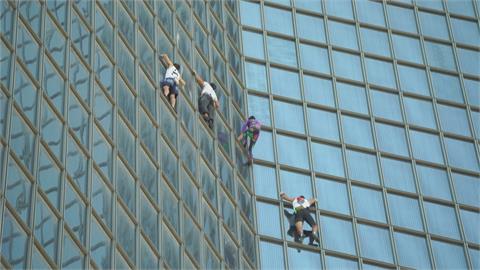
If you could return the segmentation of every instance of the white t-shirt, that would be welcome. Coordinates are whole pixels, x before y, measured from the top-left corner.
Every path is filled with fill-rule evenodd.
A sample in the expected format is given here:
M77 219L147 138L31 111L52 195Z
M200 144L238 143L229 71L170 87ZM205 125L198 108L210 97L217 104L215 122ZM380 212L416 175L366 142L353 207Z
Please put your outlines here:
M214 90L209 83L205 82L203 84L202 92L201 90L201 95L207 94L211 96L214 101L218 101L218 99L216 94Z
M176 67L172 65L166 70L165 75L165 79L170 78L171 78L178 82L180 75L180 74L176 68Z
M299 207L308 208L310 205L311 204L307 201L309 200L303 199L303 201L301 202L299 202L298 197L297 198L296 197L292 203L293 208L296 209Z

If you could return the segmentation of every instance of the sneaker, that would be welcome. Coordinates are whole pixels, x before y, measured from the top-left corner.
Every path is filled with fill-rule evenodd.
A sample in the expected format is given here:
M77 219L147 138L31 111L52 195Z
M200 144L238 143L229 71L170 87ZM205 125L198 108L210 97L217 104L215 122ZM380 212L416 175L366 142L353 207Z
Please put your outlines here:
M316 233L312 233L311 237L314 239L312 240L314 240L318 243L320 243L320 240L317 234Z
M305 237L306 236L302 235L295 234L294 241L300 243L302 242Z

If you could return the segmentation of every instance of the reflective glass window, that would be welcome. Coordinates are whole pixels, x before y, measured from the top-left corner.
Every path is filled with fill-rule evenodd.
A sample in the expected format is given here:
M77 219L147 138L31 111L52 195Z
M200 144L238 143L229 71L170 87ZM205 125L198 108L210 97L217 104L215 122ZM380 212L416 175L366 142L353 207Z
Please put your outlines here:
M337 118L337 114L333 112L326 111L312 108L307 108L308 118L308 122L310 135L318 137L335 141L339 141L339 132ZM317 123L321 123L320 125Z
M234 206L232 201L226 195L226 193L222 192L221 201L221 212L224 222L227 226L230 231L231 232L236 235L237 233L237 216L235 213L235 206Z
M318 42L326 43L324 22L322 18L312 17L314 16L309 16L299 13L296 14L297 28L297 33L300 38L307 39ZM309 1L312 2L314 1ZM297 5L298 7L298 2Z
M112 193L105 183L103 181L101 177L95 171L93 174L91 202L92 208L93 210L110 229L112 229L112 213L113 209L112 202Z
M47 7L48 9L54 16L62 26L66 32L67 28L67 22L68 6L68 2L66 1L55 0L47 1Z
M105 138L99 130L95 126L93 133L93 146L92 153L93 159L96 164L108 179L112 179L113 163L113 156L112 147Z
M447 206L442 205L429 202L424 202L425 210L427 219L427 223L430 233L452 238L456 239L460 239L460 232L458 227L457 220L454 208Z
M373 184L379 184L380 181L378 173L377 160L375 155L349 150L347 150L347 156L348 166L350 178L366 182Z
M68 123L70 127L73 131L76 136L80 141L84 147L88 147L89 137L89 131L90 127L89 122L89 116L88 114L82 105L72 91L70 91L69 106Z
M8 89L10 86L10 72L13 65L12 62L12 54L10 50L5 46L3 42L0 42L0 83L7 87ZM0 20L1 22L1 17Z
M478 207L480 206L480 199L478 194L480 194L480 183L476 177L469 176L457 173L452 173L452 177L454 181L455 191L457 195L457 200L459 203L472 205Z
M15 72L16 74L15 84L13 92L15 103L19 105L20 109L22 110L33 125L36 126L37 112L37 99L38 95L35 87L32 82L26 74L22 70L18 64Z
M320 104L331 107L335 107L335 101L333 92L333 88L332 81L327 79L305 75L303 75L304 90L305 94L305 99L309 102Z
M353 15L352 4L350 1L324 1L326 8L328 14L331 15L339 17L345 17L343 18L353 19Z
M422 126L434 129L436 129L436 123L434 114L433 110L433 106L431 102L413 98L407 97L403 98L405 108L405 112L407 117L407 122L410 124Z
M96 86L95 88L94 101L94 116L98 121L105 132L111 137L113 137L113 106L107 98L103 91L100 87Z
M34 135L30 128L27 125L20 117L16 111L13 111L11 120L10 135L10 147L16 155L31 173L33 174L34 150L35 152L34 143Z
M86 207L83 201L78 197L77 193L69 182L66 183L65 191L64 218L65 222L73 232L74 236L84 245L86 240Z
M302 195L308 199L312 197L311 180L310 175L306 175L287 171L282 169L280 172L280 177L281 185L280 190L294 197Z
M419 68L409 67L410 66L397 65L398 72L399 76L399 79L402 91L415 93L421 95L430 96L429 88L428 83L426 72L425 70Z
M323 73L330 74L330 70L328 58L328 51L326 48L322 48L314 46L304 44L300 44L301 58L303 68Z
M183 237L185 240L185 250L195 258L197 262L200 262L200 256L201 236L200 229L196 226L193 220L189 215L184 212L183 227L184 234Z
M110 95L113 95L113 89L114 71L112 63L110 61L103 52L103 51L99 46L95 46L95 56L94 60L95 64L95 74L99 80L100 82L105 88Z
M419 204L418 200L398 195L392 194L388 194L387 196L391 219L393 224L397 226L405 227L414 230L423 231L423 224L420 212Z
M30 218L32 189L32 184L22 171L10 155L8 163L6 181L5 197L15 211L26 224L30 224Z
M145 32L152 42L154 39L154 22L152 14L146 6L144 2L137 2L137 7L138 15L137 13L138 22Z
M152 77L154 76L154 52L153 48L149 45L147 41L143 36L144 35L140 35L140 36L137 40L138 44L138 48L139 60L142 65L145 69L148 74Z
M386 57L390 57L390 49L388 41L388 33L386 32L371 29L363 27L361 27L360 30L362 45L364 51L373 54L378 54ZM358 1L361 2L371 2L369 1Z
M134 48L135 46L134 39L135 31L135 27L134 23L132 19L128 13L123 6L124 5L118 5L117 20L118 25L120 31L126 39L130 46Z
M321 13L323 9L322 8L321 0L295 0L295 6L298 8L300 8L308 10L311 12L319 12Z
M377 135L377 139L379 148L382 151L388 152L404 156L408 156L409 154L407 143L405 135L405 131L403 127L398 127L390 125L380 123L376 122L375 127Z
M217 218L213 211L208 205L208 204L204 203L203 212L203 229L205 232L205 234L212 243L217 247L219 246L219 230L217 220Z
M266 6L264 7L266 26L266 30L270 31L277 32L288 35L293 35L293 29L291 12L284 10Z
M211 21L210 19L210 31L214 42L217 46L218 49L223 52L225 45L222 29L218 24L216 20L212 19ZM187 59L189 58L188 52L188 48L185 47L183 51ZM182 28L182 33L180 33L184 35L184 38L187 38L186 33L185 33ZM183 44L187 45L186 43Z
M476 51L461 48L457 48L457 53L461 70L463 73L467 73L475 75L477 75L480 73L480 69L478 65L478 63L480 59L480 53Z
M382 169L386 187L388 187L405 191L415 193L416 191L412 169L411 163L382 157Z
M110 23L105 17L103 13L100 8L96 8L95 18L95 22L96 28L95 27L96 35L96 36L100 38L100 39L106 47L108 52L112 55L113 55L113 38L114 34L113 31L113 27Z
M11 6L8 1L3 1L0 5L0 18L1 24L0 31L6 38L10 43L12 43L13 35L13 30L14 10ZM30 6L30 5L27 0L27 5Z
M279 210L278 206L257 201L256 203L257 213L257 222L259 226L258 231L260 234L278 238L281 238L281 234L280 227L281 229L280 221Z
M259 245L260 253L261 258L260 259L261 264L260 264L262 269L285 269L283 254L283 249L281 245L271 243L263 241L261 241Z
M429 258L429 254L426 241L424 238L404 233L394 232L394 237L397 249L398 259L399 257L399 264L402 266L410 267L418 269L431 269L431 263Z
M423 64L423 60L422 53L420 45L420 41L418 39L396 34L392 34L393 46L394 46L395 54L396 59L412 62L420 64Z
M179 203L178 199L176 197L173 192L168 186L165 182L162 181L162 183L161 187L162 193L161 195L162 201L161 203L165 205L170 205L171 207L164 208L164 214L167 218L168 221L178 233L179 229L179 208L178 210Z
M72 12L72 19L71 30L70 34L73 42L75 46L80 52L81 56L83 56L86 61L89 62L91 47L90 37L90 33L75 12Z
M433 42L425 41L425 45L427 57L429 64L433 66L455 71L456 67L452 49L451 46Z
M474 146L471 142L467 142L459 140L448 138L444 138L444 140L447 152L448 160L449 164L452 166L473 171L480 171L479 163Z
M469 104L479 107L480 107L480 91L477 90L480 89L480 82L472 80L464 79L465 91L466 89L468 100L469 100Z
M255 115L256 119L260 121L263 125L270 126L271 124L270 116L269 103L268 99L263 97L251 95L248 96L249 114L251 115Z
M289 247L287 253L288 251L288 257L289 269L321 269L321 256L317 252L309 251L302 250L302 252L298 252L301 250L291 247Z
M61 33L50 18L48 15L46 21L44 41L47 49L50 54L62 70L65 70L66 59L65 55L66 51L66 38ZM81 38L74 35L78 35L76 31L78 26L73 22L72 23L72 38L74 42L77 42L76 38ZM74 18L78 20L78 16ZM89 43L85 45L89 46Z
M157 153L157 137L156 129L154 124L143 109L141 109L139 113L140 113L140 136L142 143L144 143L148 151L152 156L156 161Z
M117 127L118 141L118 145L119 151L127 161L129 165L133 168L135 168L136 161L135 156L136 156L135 145L135 137L127 126L123 121L118 121Z
M470 1L450 1L446 2L449 12L468 16L475 16L474 13L473 3ZM477 6L477 10L478 12L478 8Z
M402 121L402 116L399 99L398 95L391 93L374 90L370 90L370 95L372 103L373 111L374 116L396 121Z
M320 221L322 230L322 234L324 242L324 247L331 250L345 253L349 254L354 255L356 254L355 247L355 243L352 225L351 221L344 220L327 216L321 216Z
M287 136L281 135L277 135L277 144L278 148L279 162L288 165L305 169L309 169L309 164L307 146L306 141L299 139Z
M278 95L296 99L301 99L300 89L300 85L298 73L272 67L270 68L271 80L271 85L272 93Z
M420 183L420 187L424 195L443 199L447 200L451 200L452 198L451 196L449 182L447 174L444 170L439 169L420 165L416 165L417 176Z
M139 173L140 179L146 188L149 193L153 198L156 202L158 195L158 188L157 173L157 169L154 163L148 157L146 153L142 150L140 153L139 163L140 169Z
M440 10L441 11L443 11L443 6L442 2L437 1L423 0L415 0L415 2L419 7L423 7Z
M337 176L344 177L345 175L341 148L324 144L312 143L312 150L314 161L315 170L319 172Z
M135 224L131 220L122 207L118 207L117 210L116 225L117 223L116 234L116 238L123 249L131 260L135 261L136 255L135 257L136 252L135 229Z
M358 46L355 25L338 22L332 20L328 20L328 26L330 34L330 42L333 44L331 45L347 48L354 50L358 50ZM345 1L335 3L335 6L339 6L340 3L347 2ZM330 1L326 1L327 4Z
M274 100L273 105L275 120L275 126L279 129L283 129L295 132L301 133L305 133L304 121L303 108L302 106L280 101Z
M356 216L380 222L386 223L385 209L382 197L382 193L378 191L362 187L352 186L352 194Z
M439 241L433 240L432 243L433 254L435 259L436 265L437 268L446 269L464 269L468 268L465 255L463 246L441 242Z
M123 201L131 212L134 214L136 213L136 195L135 180L128 171L122 162L117 158L117 177L116 182L118 195Z
M419 132L421 131L410 130L410 135L411 141L413 148L413 154L415 158L425 160L431 162L443 164L444 162L443 156L438 135L434 135L429 133Z
M342 77L351 79L359 81L363 81L363 77L361 68L360 57L356 55L351 54L338 51L333 51L333 59L334 67L336 75Z
M338 82L336 84L338 98L339 100L339 105L341 109L366 114L368 114L368 108L365 90L365 88L344 83Z
M123 74L127 79L127 80L131 85L135 85L135 74L134 70L135 67L134 62L134 58L123 42L119 42L117 46L118 46L119 50L117 57L121 59L117 59L118 61L118 65L119 69L123 72ZM121 57L118 56L121 55Z
M449 132L466 136L470 137L471 134L467 117L466 110L462 109L456 107L448 106L442 104L438 104L437 107L439 113L441 126L443 131Z
M31 258L31 262L32 264L31 269L39 270L44 269L50 269L51 267L47 262L45 258L41 254L36 246L34 246L33 249L32 257Z
M315 182L318 195L317 197L319 202L317 207L329 211L338 212L346 215L350 215L350 207L349 203L347 187L346 183L342 182L335 181L317 177Z
M110 268L111 266L110 262L111 256L111 249L112 247L110 238L106 234L102 228L98 223L95 218L92 217L91 221L90 246L90 255L92 259L98 267L103 268Z
M393 65L392 63L378 60L369 58L365 58L365 63L367 71L368 81L373 84L384 86L396 89L395 75L394 77Z
M35 237L50 257L56 262L56 257L59 240L58 242L58 219L39 196L37 196L36 208L35 213L34 233Z
M360 224L357 226L360 240L360 249L363 257L369 258L377 260L382 261L393 263L393 252L391 246L390 238L388 229L379 228L362 224Z
M253 166L253 174L255 177L254 185L255 183L255 192L258 196L262 196L272 198L277 198L278 194L277 195L277 190L276 177L275 168L263 166L255 164Z
M449 100L461 103L463 103L463 96L460 84L458 77L444 74L440 73L432 72L432 80L435 92L435 96L438 98Z
M91 96L90 89L91 89L90 84L90 74L84 65L80 61L76 54L71 50L70 57L70 79L69 77L70 84L73 88L79 94L80 98L88 104L90 103L90 94Z
M258 28L261 28L261 16L260 12L261 12L259 3L255 3L244 1L240 1L240 7L241 21L243 25L246 25Z
M290 66L297 67L297 62L295 42L288 40L275 37L268 36L267 39L268 56L270 61Z
M430 36L437 38L445 39L449 39L448 29L446 21L445 16L435 14L426 12L419 11L418 13L423 35Z
M382 3L371 1L357 1L356 4L357 14L359 21L379 26L385 26L385 20Z
M413 9L404 8L399 6L391 5L393 4L388 4L387 7L390 22L390 26L394 29L406 32L417 33L416 22Z
M248 31L244 31L242 32L243 40L243 49L245 56L250 57L252 57L260 59L264 59L265 57L264 53L263 36L261 33L257 33Z
M55 164L42 146L39 158L39 164L37 178L38 183L41 190L46 194L49 201L59 210L61 202L60 200L61 186L61 177L60 170Z
M16 222L14 218L8 209L5 209L3 215L2 238L1 253L3 258L14 268L22 269L26 269L27 253L28 245L28 237L20 225Z
M47 102L44 101L43 105L43 109L41 125L41 135L43 139L58 159L58 160L62 160L63 138L63 125L56 115L51 109Z
M478 233L478 229L480 225L480 213L461 209L460 212L461 218L464 228L467 240L467 241L475 243L480 243L480 234Z
M65 82L56 71L51 63L46 59L44 59L44 71L42 85L43 89L47 95L53 103L56 109L62 114L64 113L64 108Z
M450 17L450 20L452 28L453 35L456 42L460 43L464 43L469 45L478 46L480 43L480 30L477 23L470 21Z
M61 267L64 269L83 269L85 266L85 259L84 255L80 250L76 244L68 235L69 234L64 233L62 253L62 262Z
M253 63L245 62L245 73L246 87L252 89L265 92L267 91L266 70L264 65L257 64Z
M473 248L469 248L470 260L471 258L473 268L480 268L480 250L478 250Z
M351 270L358 269L358 264L356 260L353 260L336 257L327 255L326 257L325 255L325 262L327 269L347 269ZM363 2L365 1L360 1Z
M350 117L343 114L341 118L343 127L345 143L364 147L373 148L373 141L372 132L370 124L370 121L358 118Z

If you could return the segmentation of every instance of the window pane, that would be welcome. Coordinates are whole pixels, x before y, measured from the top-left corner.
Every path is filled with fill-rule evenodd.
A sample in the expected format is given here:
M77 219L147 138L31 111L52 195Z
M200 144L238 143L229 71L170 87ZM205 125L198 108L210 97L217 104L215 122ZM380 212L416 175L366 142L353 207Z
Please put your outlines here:
M309 169L309 164L307 146L306 141L299 139L282 135L277 135L277 142L278 148L279 162L288 165L305 169Z
M315 252L302 250L302 252L298 252L301 250L294 248L288 248L288 255L289 259L288 261L289 265L289 269L321 269L321 257L319 253Z
M474 75L478 75L480 72L480 68L479 68L478 64L480 60L480 53L476 51L464 49L462 48L457 48L457 52L459 60L461 71L464 73L469 73Z
M241 21L243 25L246 25L258 28L261 28L261 17L260 13L261 9L260 8L260 4L256 3L253 3L245 1L241 1L240 3L240 7ZM197 2L199 1L195 1L193 2Z
M480 235L478 229L480 226L480 213L461 209L460 211L461 217L463 224L467 240L467 241L475 243L480 243Z
M457 43L463 43L475 46L479 46L477 45L480 44L480 31L477 23L465 20L450 17L450 23L451 21L453 35ZM460 2L462 1L457 1Z
M348 196L347 187L346 183L339 182L322 178L317 178L315 182L318 195L316 197L319 201L318 207L330 211L337 212L348 215L350 214L350 209Z
M53 213L47 205L38 196L37 198L35 214L35 222L34 231L35 237L50 257L56 262L58 242L58 219Z
M308 102L311 102L331 107L335 107L335 101L333 92L333 88L331 80L316 77L305 75L303 75L305 98Z
M15 220L10 212L5 208L3 219L2 234L2 238L1 252L2 256L13 268L22 269L27 269L26 264L28 237L22 228Z
M303 111L303 107L301 106L275 100L273 102L273 106L275 114L275 126L279 129L283 129L295 132L301 133L305 133L304 120Z
M437 98L449 100L456 102L463 103L463 96L461 88L459 79L457 76L453 76L435 72L431 72L433 85L435 91L435 95Z
M284 39L269 36L267 37L268 51L269 60L278 63L290 66L297 66L296 50L294 42Z
M410 135L411 141L413 148L413 153L414 157L420 159L425 160L431 162L443 164L444 162L443 156L441 148L439 139L437 135L421 132L413 130L410 130Z
M323 21L324 19L311 16L304 15L300 13L296 13L297 27L297 32L299 37L302 38L311 40L319 42L326 43L325 35L325 31ZM299 5L298 0L296 5ZM310 2L314 2L312 1L310 0Z
M432 243L433 252L435 259L436 267L440 269L468 269L467 265L463 246L453 245L455 244L450 244L434 240Z
M337 147L324 144L312 143L312 149L314 160L315 170L319 172L337 176L341 177L345 176L343 164L342 152L340 147Z
M32 198L32 184L24 174L13 159L12 156L9 156L8 163L7 171L6 184L5 196L7 200L13 207L15 211L20 217L22 221L26 224L30 224L30 214L32 203L31 204Z
M269 31L277 32L288 35L293 35L293 29L291 12L285 10L274 8L267 6L264 7L266 28Z
M321 222L322 234L325 248L328 249L349 254L354 255L356 254L355 247L354 243L355 243L353 234L352 223L348 221L326 216L321 216Z
M369 58L365 58L365 62L367 71L368 81L373 84L389 87L394 89L396 88L395 77L393 71L393 63L378 60Z
M95 171L93 175L92 194L91 202L93 211L97 214L106 225L111 229L112 225L112 193L100 177Z
M328 14L331 15L339 17L345 17L343 18L353 19L352 3L349 1L324 1Z
M480 89L480 83L479 81L464 79L465 90L466 90L468 98L470 104L475 106L480 107L480 91L477 90ZM479 122L480 122L480 121L476 121Z
M470 137L471 135L468 121L466 111L463 109L458 108L441 104L438 104L437 107L439 113L442 130L449 132L458 134Z
M339 101L339 105L341 109L366 114L368 114L368 108L366 96L365 89L364 87L360 87L344 83L337 82L336 85Z
M444 140L446 147L447 151L448 161L451 166L457 167L473 171L480 171L479 162L477 157L475 153L476 152L473 144L469 142L448 138L445 137Z
M426 242L424 238L419 237L403 233L395 232L394 235L400 265L403 266L419 269L431 269L431 265L430 261Z
M392 223L398 226L409 228L414 230L423 231L423 224L420 212L419 204L418 200L406 197L393 194L389 194L387 195L390 212Z
M425 166L417 165L417 175L419 179L423 195L435 197L447 200L452 200L451 196L449 183L447 175L445 171L443 170Z
M308 122L310 135L318 137L335 141L339 142L339 133L338 126L337 117L336 113L312 108L307 108L308 118ZM317 123L323 123L320 125Z
M282 170L280 172L280 177L281 185L280 190L288 194L293 197L303 195L308 199L313 197L312 190L311 180L310 175L306 175Z
M390 57L390 50L388 38L388 34L386 32L374 30L372 29L361 27L360 30L363 49L364 51L372 54L376 54L381 55L386 57ZM371 2L369 1L359 1L357 5L361 5L360 2Z
M359 268L358 264L356 260L354 261L346 259L334 257L332 256L325 256L327 269L339 269L350 270L354 270ZM363 2L365 1L360 1Z
M43 147L41 147L39 159L39 164L37 178L38 183L41 190L46 194L49 201L60 211L61 200L60 202L61 183L61 175L60 170L55 164L46 151ZM0 162L3 160L0 156ZM0 184L2 184L0 180Z
M382 157L382 169L386 186L392 188L409 192L415 193L416 191L414 179L412 169L411 163L392 159Z
M382 3L371 1L357 1L356 4L358 19L362 22L380 26L385 26L385 21Z
M404 8L389 4L388 3L387 8L390 22L390 26L394 29L400 30L406 32L417 33L416 21L415 18L413 9Z
M367 258L393 263L393 256L389 234L388 230L366 225L358 224L358 229L360 240L360 248L363 256Z
M376 221L386 223L385 209L382 197L382 193L378 191L362 187L352 186L352 194L356 216L359 217Z
M337 51L333 51L333 60L335 68L335 72L338 76L355 80L359 81L363 81L363 77L361 69L360 57L356 55L346 53Z
M430 96L429 88L428 84L427 77L425 70L417 68L409 67L407 66L397 65L401 87L402 91L415 93L421 95Z
M284 265L283 250L281 245L271 243L267 242L261 241L259 245L261 259L260 257L261 264L261 268L264 269L284 269L285 267Z
M429 230L431 233L439 235L456 239L460 239L460 233L458 227L457 220L454 208L442 205L432 203L428 202L424 202L425 210L427 218L427 222Z
M262 34L247 31L243 31L243 49L245 56L263 59L266 57L264 55L263 38Z
M351 144L364 147L373 148L373 141L371 128L370 121L353 117L342 115L341 119L343 124L344 139L347 144Z
M423 59L420 45L420 41L418 39L400 35L392 34L392 38L395 52L396 59L408 61L420 64L423 64Z
M480 181L475 177L464 175L456 173L452 173L455 189L457 199L459 203L472 205L480 208Z
M104 231L92 216L91 222L90 247L90 252L92 260L95 261L96 265L101 268L110 268L111 266L110 261L111 255L111 242L110 240Z
M436 129L436 123L433 111L433 106L431 102L407 97L404 97L404 101L405 111L407 118L408 123L411 124L422 126L434 129Z
M389 152L392 153L403 156L409 156L407 144L405 137L405 131L403 127L398 127L390 125L383 124L376 122L375 125L379 147L381 151Z
M330 42L335 46L343 47L348 48L354 50L358 50L358 46L357 42L355 25L346 24L330 20L329 19L328 24L330 35ZM338 5L340 2L335 3ZM341 2L346 2L345 0Z
M246 62L245 65L245 74L246 84L247 88L265 92L267 91L266 73L265 66L257 64Z
M34 149L34 134L22 119L21 119L16 111L12 111L11 125L10 130L10 146L13 151L31 173L33 173Z
M262 136L261 140L262 140L260 144L256 145L253 150L253 156L256 158L274 162L273 143L272 137L272 133L267 131L262 131Z
M43 139L58 159L58 160L62 160L63 138L63 127L62 122L58 118L53 112L48 104L44 99L43 106L43 112L41 124L41 134Z
M281 238L279 210L278 206L257 201L256 205L257 207L257 212L258 222L257 220L259 226L258 230L259 234L265 235L277 238Z
M379 184L380 180L379 179L377 163L376 156L374 155L364 153L350 150L347 150L347 156L348 166L350 178L362 181L373 184Z
M278 197L276 179L275 168L262 166L254 164L253 167L253 174L255 177L255 191L258 196L263 196L268 197L274 199Z
M19 64L15 71L16 75L15 84L13 92L15 103L19 105L20 109L24 112L30 122L36 127L37 111L37 98L38 96L36 87L34 86L32 82L21 69Z
M300 100L301 98L300 89L300 85L298 73L271 67L270 69L271 79L271 85L272 93L274 94L292 98Z
M442 44L425 41L425 45L427 56L428 62L433 66L456 71L455 63L451 46L447 45L442 45Z
M370 90L370 95L372 103L373 111L374 116L396 121L402 121L402 114L400 108L400 104L398 95L390 93L373 90Z
M433 13L422 12L418 12L420 24L422 29L423 34L427 36L432 36L436 38L449 39L449 36L445 16L432 14Z

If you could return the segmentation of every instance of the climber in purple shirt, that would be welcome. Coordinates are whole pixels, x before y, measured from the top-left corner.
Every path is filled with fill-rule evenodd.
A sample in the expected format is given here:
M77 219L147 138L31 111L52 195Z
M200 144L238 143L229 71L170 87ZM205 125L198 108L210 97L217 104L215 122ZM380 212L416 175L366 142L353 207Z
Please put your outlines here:
M247 120L242 126L241 130L241 134L238 136L237 140L242 143L244 147L248 147L248 163L252 165L253 161L252 149L258 139L258 138L260 134L261 125L260 121L256 120L254 116L250 116Z

